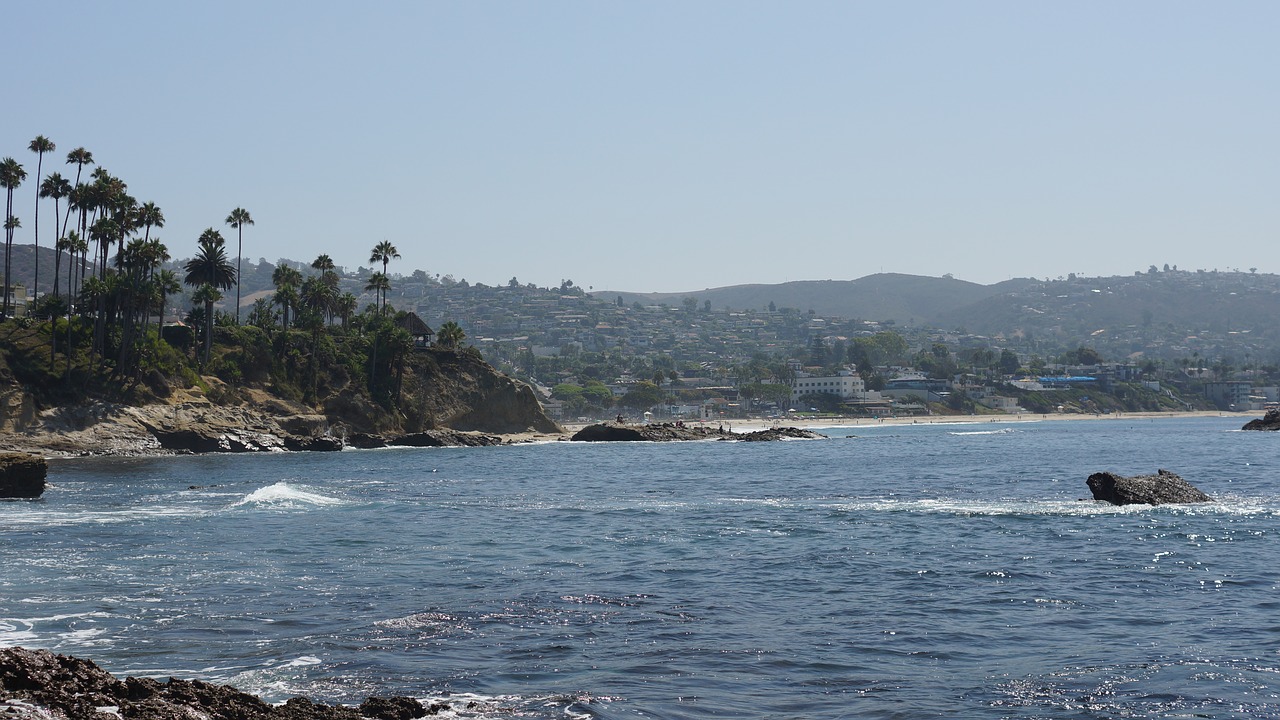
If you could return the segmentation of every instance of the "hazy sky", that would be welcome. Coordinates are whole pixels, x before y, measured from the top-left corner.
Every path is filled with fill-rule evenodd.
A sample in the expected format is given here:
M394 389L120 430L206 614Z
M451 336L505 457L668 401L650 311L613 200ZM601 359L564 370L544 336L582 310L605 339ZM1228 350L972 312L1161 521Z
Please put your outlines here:
M245 257L312 259L321 252L354 269L381 239L395 243L403 257L391 271L425 270L483 283L573 281L599 290L684 291L732 284L855 278L880 271L956 277L983 283L1028 276L1131 274L1152 264L1280 272L1280 2L630 2L54 2L13 0L0 7L6 61L0 113L0 155L17 157L32 175L18 194L19 242L30 242L35 156L25 148L38 133L58 143L51 166L66 173L65 153L83 145L139 199L159 203L169 222L159 234L176 258L190 256L204 227L219 227L230 209L243 205L257 221L246 233Z

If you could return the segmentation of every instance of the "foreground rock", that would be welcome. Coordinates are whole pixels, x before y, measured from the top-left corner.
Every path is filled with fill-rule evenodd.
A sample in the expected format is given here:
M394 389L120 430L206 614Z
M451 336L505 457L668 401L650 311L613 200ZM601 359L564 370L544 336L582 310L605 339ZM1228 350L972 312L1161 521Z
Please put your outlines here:
M6 452L0 454L0 498L39 498L46 487L47 463L42 457L24 453Z
M765 441L788 439L814 439L826 437L815 432L791 427L766 429L747 433L736 433L716 427L678 425L674 423L665 423L641 425L629 425L609 423L599 423L582 428L569 439L573 441L598 442L656 442L706 440Z
M1091 474L1086 480L1095 500L1103 500L1115 505L1144 504L1155 505L1212 502L1210 497L1173 472L1161 469L1154 475L1126 477L1107 472Z
M1251 420L1243 426L1242 430L1273 431L1280 430L1280 410L1277 409L1267 410L1263 418Z
M357 708L319 704L305 698L294 698L282 705L269 705L260 699L229 686L169 678L166 682L129 677L119 680L90 661L39 650L12 647L0 650L0 716L8 718L108 718L115 717L165 720L181 718L208 718L213 720L358 720L365 718L380 720L401 720L436 715L451 708L443 703L425 707L416 699L404 697L369 698Z

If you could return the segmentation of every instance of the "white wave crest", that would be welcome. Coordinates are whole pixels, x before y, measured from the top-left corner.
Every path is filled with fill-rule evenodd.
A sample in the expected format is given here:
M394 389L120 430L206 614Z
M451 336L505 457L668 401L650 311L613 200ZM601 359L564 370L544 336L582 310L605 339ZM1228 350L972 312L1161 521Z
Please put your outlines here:
M254 491L232 505L232 507L252 506L256 507L294 509L299 508L333 506L345 504L343 500L304 490L297 486L282 481Z
M1012 428L1001 428L1003 429L979 431L949 431L948 434L954 436L970 436L993 435L1000 435L1011 434L1017 432Z

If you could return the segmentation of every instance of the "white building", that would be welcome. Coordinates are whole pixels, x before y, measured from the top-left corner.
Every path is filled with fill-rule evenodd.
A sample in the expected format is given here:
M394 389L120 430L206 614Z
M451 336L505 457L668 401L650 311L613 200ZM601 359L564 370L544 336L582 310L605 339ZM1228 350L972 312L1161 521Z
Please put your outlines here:
M876 401L880 399L879 392L867 391L863 380L854 370L841 370L836 376L810 376L800 373L791 383L791 404L797 404L802 396L813 394L831 394L836 396L842 401L854 401L861 402Z

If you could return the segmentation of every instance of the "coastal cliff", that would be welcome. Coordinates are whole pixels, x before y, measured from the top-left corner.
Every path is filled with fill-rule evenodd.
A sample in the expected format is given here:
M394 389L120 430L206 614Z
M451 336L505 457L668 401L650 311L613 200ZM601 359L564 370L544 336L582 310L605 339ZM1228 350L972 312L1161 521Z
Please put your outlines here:
M71 456L88 454L131 455L184 452L233 452L341 449L347 436L377 435L393 445L396 438L432 431L439 444L492 444L502 440L493 436L519 433L556 434L563 432L544 412L530 388L498 372L472 351L432 350L416 352L406 360L395 396L376 401L355 383L338 383L331 375L318 385L324 394L314 404L276 395L269 383L245 383L235 387L212 376L200 377L200 383L186 386L167 379L166 386L143 402L88 400L39 409L36 397L13 379L0 390L0 450L17 450L53 456Z

